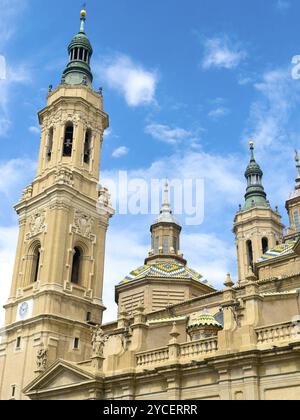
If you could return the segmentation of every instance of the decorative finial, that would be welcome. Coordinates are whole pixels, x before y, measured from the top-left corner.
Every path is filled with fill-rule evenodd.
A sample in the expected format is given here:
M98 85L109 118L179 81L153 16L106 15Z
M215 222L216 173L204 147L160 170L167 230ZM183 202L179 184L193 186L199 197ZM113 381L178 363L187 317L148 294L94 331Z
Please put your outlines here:
M225 285L227 289L231 289L234 285L234 282L232 281L230 273L228 273L226 277L226 280L224 284Z
M84 33L85 31L85 22L87 13L86 10L86 3L84 3L82 7L82 9L80 13L81 18L80 19L81 21L80 32Z
M300 159L298 150L295 150L295 158L296 166L298 173L298 177L300 177Z
M171 339L169 343L170 344L177 344L177 340L180 335L179 331L178 331L176 322L174 322L172 328L171 332L170 333Z
M251 139L250 138L249 143L251 154L251 160L255 160L254 155L255 144L253 140Z
M167 177L165 181L164 192L164 204L167 204L168 206L169 202L169 185Z

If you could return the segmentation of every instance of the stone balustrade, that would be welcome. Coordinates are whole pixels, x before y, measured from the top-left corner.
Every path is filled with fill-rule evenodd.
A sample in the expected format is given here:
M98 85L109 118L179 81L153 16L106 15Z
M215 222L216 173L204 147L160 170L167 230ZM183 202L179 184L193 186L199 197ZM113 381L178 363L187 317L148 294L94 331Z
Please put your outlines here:
M217 339L215 336L214 338L195 341L182 344L178 346L178 358L185 362L187 358L196 358L215 353L218 349L218 344ZM171 357L170 358L169 347L163 347L163 348L152 350L154 351L141 352L136 354L136 363L137 367L145 367L159 365L163 364L170 361Z
M218 342L216 336L215 338L200 340L186 343L180 346L180 349L181 357L193 357L216 352L218 349Z
M153 351L142 352L137 354L136 357L136 363L138 367L144 366L144 367L156 364L160 364L166 361L168 361L169 357L169 351L168 347L164 347L162 348L153 350Z
M257 341L257 345L264 345L272 343L277 343L294 340L300 339L300 326L296 323L288 322L286 323L278 324L262 327L256 329Z

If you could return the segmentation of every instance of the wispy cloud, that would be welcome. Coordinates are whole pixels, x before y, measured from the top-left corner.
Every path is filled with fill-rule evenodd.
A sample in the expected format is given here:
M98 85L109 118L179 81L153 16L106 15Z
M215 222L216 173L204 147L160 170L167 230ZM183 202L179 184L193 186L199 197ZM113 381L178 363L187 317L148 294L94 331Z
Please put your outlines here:
M291 8L291 3L289 1L285 0L277 0L275 4L276 9L281 12L284 12Z
M1 19L0 34L0 49L3 49L7 42L11 39L15 32L17 28L17 22L26 8L28 4L27 0L0 0Z
M28 129L30 133L38 135L40 134L40 128L36 126L30 126Z
M209 112L208 115L211 119L216 120L217 120L226 116L230 113L230 110L228 108L224 107L217 107Z
M167 125L153 123L146 126L145 132L151 136L155 139L171 145L177 145L185 141L190 140L195 143L197 139L195 133L182 128L176 127L171 127Z
M1 309L8 299L11 282L12 280L13 266L15 255L17 242L18 228L17 226L5 227L0 226L0 257L1 277L0 300L0 328L3 324L4 320L4 311Z
M255 139L258 148L266 148L272 145L281 148L287 145L287 138L289 131L287 126L293 109L298 105L300 97L300 84L291 77L289 69L276 69L265 73L259 82L254 85L257 92L257 99L252 103L251 108L249 124L247 128L251 134Z
M137 63L127 55L119 54L109 57L102 57L99 64L94 66L100 80L104 80L109 87L123 95L127 103L131 107L135 107L145 105L150 105L155 103L155 97L158 80L158 76L156 71L147 70L141 65Z
M26 186L26 183L33 179L36 169L36 162L29 159L15 159L0 163L0 195L2 194L7 197L11 196L11 194L16 192L21 193L21 188Z
M129 149L127 147L123 146L122 146L118 148L113 151L112 156L114 158L120 158L127 155L129 153Z
M228 69L234 69L244 60L247 55L245 51L241 47L238 43L231 41L228 36L224 36L220 37L216 37L205 40L204 45L204 55L202 63L203 70L204 69L216 68L219 69L223 68Z

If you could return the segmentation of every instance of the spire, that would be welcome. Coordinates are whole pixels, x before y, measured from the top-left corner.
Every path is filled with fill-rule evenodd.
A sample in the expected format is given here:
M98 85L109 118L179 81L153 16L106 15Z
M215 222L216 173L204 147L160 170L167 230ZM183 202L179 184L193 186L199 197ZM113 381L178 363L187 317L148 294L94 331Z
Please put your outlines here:
M255 162L254 150L255 146L254 148L255 145L253 141L251 140L249 141L251 156L251 160L249 161L254 162Z
M80 13L80 29L77 35L74 36L71 42L68 47L69 61L66 68L63 73L62 82L63 84L74 85L83 85L87 86L92 87L93 76L91 72L90 61L93 51L91 44L85 32L85 27L86 17L87 13L84 5Z
M164 184L163 195L163 200L159 216L158 217L151 226L150 230L152 235L151 250L148 257L145 261L145 265L152 261L156 261L158 258L166 260L175 260L185 265L186 263L180 250L180 239L181 227L174 216L170 205L169 196L169 183L167 179Z
M295 152L295 160L297 172L296 184L295 189L298 190L300 189L300 159L299 154L297 149Z
M81 17L80 21L81 21L80 29L80 33L85 33L85 24L87 11L86 13L86 4L83 4L83 5L82 9L80 13Z
M167 223L173 223L178 224L178 223L173 214L169 201L169 184L167 179L166 179L164 187L163 202L160 212L160 216L158 218L155 222L156 223L166 222Z
M254 142L251 140L249 141L250 149L250 162L247 167L245 174L247 181L247 188L245 198L245 203L244 210L248 210L252 207L269 207L269 203L267 201L267 197L263 187L262 182L263 173L259 165L256 161L254 152L255 148Z

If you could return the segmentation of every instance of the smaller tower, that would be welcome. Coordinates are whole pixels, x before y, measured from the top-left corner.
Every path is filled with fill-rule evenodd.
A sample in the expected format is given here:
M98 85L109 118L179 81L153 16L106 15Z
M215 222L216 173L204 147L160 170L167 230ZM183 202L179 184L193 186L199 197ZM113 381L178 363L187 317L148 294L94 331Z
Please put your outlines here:
M295 183L295 190L291 193L289 198L286 202L286 208L288 213L289 219L289 227L287 230L287 234L286 239L292 239L300 236L300 158L297 150L295 154L295 158L297 173L297 177Z
M81 19L80 30L78 34L74 36L71 42L68 47L69 61L66 68L63 73L62 82L71 85L77 85L84 84L87 86L92 87L93 77L90 66L90 61L93 53L93 49L89 40L85 32L86 10L82 9L81 12Z
M253 267L254 263L269 249L280 243L282 239L282 234L284 226L281 222L281 217L277 210L275 211L271 209L270 204L267 200L267 196L262 183L263 172L255 159L254 152L254 142L250 140L250 160L245 173L247 184L244 207L241 207L235 218L233 231L235 235L237 248L238 262L239 282L244 282L249 271L249 267Z
M145 308L145 314L164 309L172 305L183 302L192 298L215 291L201 275L187 266L187 263L180 250L180 235L182 228L176 220L172 212L169 200L169 187L167 181L164 190L164 198L159 217L155 221L151 228L152 241L151 250L143 266L133 271L122 280L120 284L116 286L116 291L115 298L119 308L125 308L126 312L132 315L140 304L142 302Z
M145 262L146 264L152 261L163 258L165 260L176 260L181 263L186 264L186 259L185 261L182 254L180 251L180 234L182 229L173 214L169 201L169 188L168 181L166 181L164 191L164 198L159 217L156 220L150 229L152 237L152 248Z

